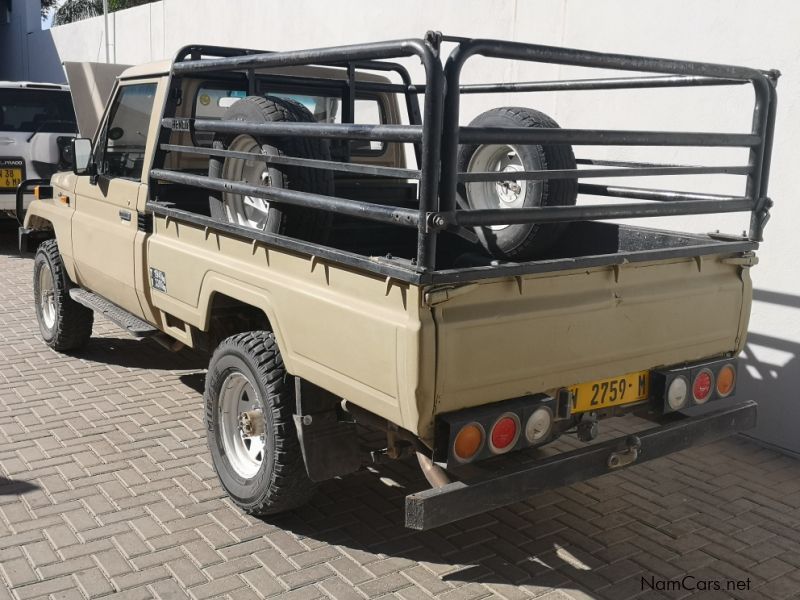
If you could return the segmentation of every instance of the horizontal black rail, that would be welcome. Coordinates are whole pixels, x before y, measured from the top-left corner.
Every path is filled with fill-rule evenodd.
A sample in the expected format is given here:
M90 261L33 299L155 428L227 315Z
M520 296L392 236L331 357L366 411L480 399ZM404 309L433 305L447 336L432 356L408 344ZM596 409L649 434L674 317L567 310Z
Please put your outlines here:
M445 215L440 213L446 224L467 227L537 223L563 222L581 220L594 220L638 218L723 213L752 211L753 203L749 198L712 199L688 200L674 204L666 203L647 203L586 206L562 206L498 209L461 210Z
M184 130L188 127L193 127L195 131L235 134L246 134L262 136L288 136L317 138L374 140L392 142L417 142L422 139L423 130L421 125L374 125L291 122L252 123L211 119L182 119L164 118L161 123L166 128L180 130Z
M394 167L387 167L364 164L347 163L318 159L311 159L278 155L268 155L251 152L234 151L214 148L168 144L161 144L160 148L165 151L183 152L189 154L220 157L225 158L238 158L248 160L260 160L267 164L286 165L321 169L334 171L367 175L400 178L419 179L421 174L419 170Z
M763 139L759 135L751 134L701 132L632 131L624 130L597 130L579 129L506 127L459 127L458 132L458 142L465 144L519 143L542 144L606 145L655 146L720 147L754 147L759 145Z
M267 52L237 56L199 60L190 60L174 63L172 70L174 75L183 75L212 72L220 70L268 68L273 67L311 65L327 65L340 63L344 61L351 62L370 60L393 59L406 56L421 55L427 52L425 43L417 38L382 42L271 53Z
M419 211L366 202L269 186L259 186L235 182L223 179L159 169L153 169L150 174L153 179L179 184L193 186L218 192L238 194L266 199L273 202L321 210L333 211L337 213L382 222L402 225L410 227L417 227L419 220Z
M348 79L335 79L319 77L290 75L271 73L259 77L267 84L271 83L293 87L311 87L317 90L326 90L340 92L348 87ZM359 79L357 83L358 92L408 93L412 88L415 93L419 91L414 87L402 84L372 81Z
M748 240L726 241L714 240L707 236L679 234L689 245L667 246L651 249L570 258L552 259L523 263L512 263L430 271L419 270L414 264L381 257L367 257L351 252L278 234L256 231L246 227L216 220L206 216L176 208L167 203L147 202L147 209L156 215L216 231L220 231L248 240L254 240L336 263L362 269L369 272L417 285L436 284L449 284L501 277L552 272L566 269L593 268L628 262L638 262L720 254L726 255L755 250L759 244ZM677 234L654 230L656 234L674 238Z
M668 75L663 76L608 78L508 83L464 84L460 86L460 93L465 94L511 92L538 92L561 91L603 90L638 89L674 87L720 86L740 85L746 84L748 80L736 79L726 79L714 77L683 75Z
M369 272L414 284L421 284L430 281L431 273L423 273L410 264L405 264L378 257L367 257L348 251L318 243L310 242L276 233L255 230L241 225L220 221L207 216L176 208L168 202L149 201L146 206L147 210L168 220L174 219L182 223L188 223L207 230L220 231L239 238L258 242L340 264L362 269ZM715 242L717 247L723 243Z
M601 159L582 158L576 158L576 164L582 164L600 166L634 167L690 167L694 165L671 163L660 163L636 161L628 161Z
M459 172L458 177L459 181L465 182L521 180L581 179L586 178L657 176L711 174L726 174L747 175L752 167L746 166L683 166L679 167L665 166L595 169L562 169L504 172Z
M747 197L705 193L687 192L634 187L615 186L591 184L579 184L578 191L583 194L632 199L637 199L657 201L676 201L680 202L696 200L739 201L747 200L750 204L751 211L753 206L753 201Z

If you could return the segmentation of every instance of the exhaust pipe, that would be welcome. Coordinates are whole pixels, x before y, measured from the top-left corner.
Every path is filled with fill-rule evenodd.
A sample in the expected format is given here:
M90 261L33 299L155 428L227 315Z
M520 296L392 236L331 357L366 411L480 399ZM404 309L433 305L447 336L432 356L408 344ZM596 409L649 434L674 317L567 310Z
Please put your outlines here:
M416 454L420 467L426 479L433 488L439 488L451 483L451 481L445 470L436 464L426 455L417 450Z

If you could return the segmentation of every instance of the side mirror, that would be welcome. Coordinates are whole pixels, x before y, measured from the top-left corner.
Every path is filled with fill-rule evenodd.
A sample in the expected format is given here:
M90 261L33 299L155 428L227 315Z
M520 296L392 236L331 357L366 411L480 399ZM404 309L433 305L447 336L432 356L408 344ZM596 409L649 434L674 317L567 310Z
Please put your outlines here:
M71 148L72 170L77 175L92 175L92 167L91 160L92 144L91 140L84 138L74 138L71 143Z

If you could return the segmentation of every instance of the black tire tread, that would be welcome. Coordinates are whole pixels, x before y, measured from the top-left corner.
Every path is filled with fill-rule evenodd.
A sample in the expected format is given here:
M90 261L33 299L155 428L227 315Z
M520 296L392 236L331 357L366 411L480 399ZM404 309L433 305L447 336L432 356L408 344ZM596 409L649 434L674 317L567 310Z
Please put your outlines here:
M55 336L51 341L47 342L50 347L58 351L65 351L79 349L85 346L91 337L94 315L92 310L74 301L69 294L70 284L55 238L41 243L37 251L49 263L54 279L54 292L56 309Z
M268 395L266 401L272 416L275 449L273 466L268 487L262 498L255 504L239 506L251 515L268 515L287 511L303 505L310 499L316 488L315 484L308 478L293 418L294 401L293 386L287 373L273 333L268 331L252 331L234 335L222 341L215 351L211 361L212 366L217 355L234 350L244 353L250 358ZM210 402L206 401L206 420L211 419Z
M534 225L532 233L525 242L514 248L504 252L502 257L511 260L529 260L540 251L552 245L567 227L563 224L549 224L548 226ZM534 128L559 128L558 123L547 114L531 108L511 106L492 109L481 114L475 121L488 114L495 114L508 117L517 123L519 127ZM552 144L550 145L530 145L529 148L536 148L544 169L575 169L577 166L572 146L568 144ZM573 179L543 180L543 198L546 198L545 206L571 205L575 203L577 192L577 180ZM459 170L463 169L477 147L478 146L460 147Z
M327 239L332 217L330 212L285 205L280 208L282 213L281 228L277 233L296 236L310 241L323 242ZM231 108L244 104L254 106L267 122L316 122L311 112L300 103L290 99L268 96L249 96L235 103ZM282 188L327 195L333 195L333 178L331 172L321 169L274 165L283 175ZM284 137L271 139L255 138L262 144L267 144L277 149L279 155L324 160L330 160L330 150L327 141L318 138L302 137ZM220 200L212 196L210 200L211 218L226 220L226 216ZM223 160L211 158L209 165L209 175L219 177L222 170ZM233 138L228 136L215 140L212 145L214 149L225 149Z

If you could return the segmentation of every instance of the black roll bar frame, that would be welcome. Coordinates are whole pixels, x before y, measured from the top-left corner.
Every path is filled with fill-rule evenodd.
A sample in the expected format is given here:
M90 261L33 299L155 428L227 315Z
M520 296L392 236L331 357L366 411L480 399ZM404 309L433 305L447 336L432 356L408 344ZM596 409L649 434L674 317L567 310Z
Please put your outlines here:
M158 213L159 180L221 192L245 193L277 202L331 211L377 221L417 227L417 250L410 267L419 273L436 272L436 240L439 231L498 225L740 212L751 212L750 229L744 241L760 242L772 202L767 195L777 99L775 89L779 73L736 66L605 53L507 41L459 38L430 31L422 38L283 52L272 52L211 46L189 46L178 51L170 73L170 93L163 110L158 144L151 167L150 209ZM517 180L575 179L609 177L720 174L746 175L744 196L695 193L579 183L579 193L647 202L506 209L459 210L459 183L502 180L496 172L459 173L457 159L459 144L557 144L625 146L737 147L750 149L747 165L679 165L591 159L579 159L577 164L611 167L524 171L514 175ZM460 125L460 94L625 89L740 85L751 84L755 94L751 132L739 133L466 127ZM164 169L167 152L183 152L221 157L250 154L168 143L172 130L267 136L305 136L315 138L413 143L418 169L406 169L291 157L258 157L269 163L301 166L369 176L418 180L418 210L297 191L262 188ZM276 123L262 124L176 117L177 95L181 78L201 74L246 73L252 91L257 69L314 65L345 68L346 80L271 73L269 78L343 92L343 123ZM516 83L460 84L462 67L474 56L645 73L656 75ZM356 90L404 94L410 124L361 125L352 122ZM403 83L358 82L356 69L395 72ZM406 68L396 60L416 56L424 68L425 84L415 86ZM443 66L439 56L442 41L456 44ZM424 115L420 115L418 94L425 94ZM347 253L328 253L348 262ZM519 273L527 272L524 264L515 267Z

